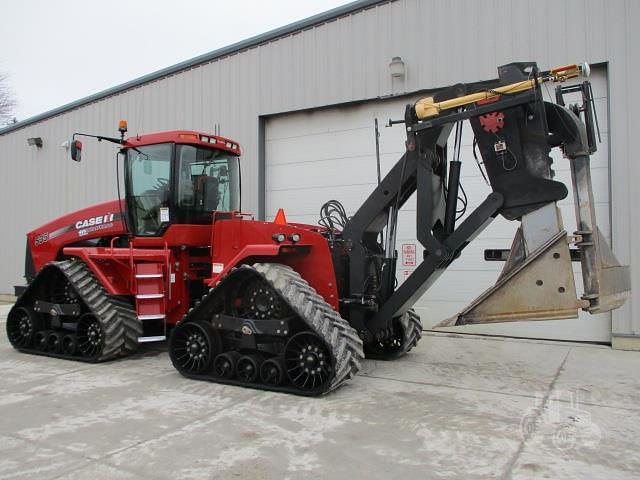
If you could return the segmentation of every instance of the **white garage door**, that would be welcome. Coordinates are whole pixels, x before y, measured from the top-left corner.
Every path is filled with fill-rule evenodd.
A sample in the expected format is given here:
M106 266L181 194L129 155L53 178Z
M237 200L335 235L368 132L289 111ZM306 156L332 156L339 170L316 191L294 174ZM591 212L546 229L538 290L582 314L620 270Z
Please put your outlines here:
M280 207L284 208L289 221L317 224L320 206L329 199L337 199L343 203L349 215L353 214L376 185L374 119L379 118L381 135L380 142L382 170L383 176L403 154L405 136L401 125L386 129L383 125L389 118L402 119L405 105L416 98L404 98L314 111L288 114L268 119L266 131L266 215L271 220ZM518 224L499 217L468 247L415 306L427 328L457 313L497 280L502 263L484 261L484 249L509 247ZM581 313L580 318L571 320L509 323L455 327L449 330L489 334L586 341L610 342L611 314L591 315ZM603 70L596 70L591 77L602 138L599 150L592 160L592 173L597 217L603 234L610 240L609 186L606 75ZM472 132L468 123L464 126L462 183L469 198L468 214L490 193L490 188L484 181L472 156ZM416 246L419 253L421 248L415 237L415 202L412 198L401 212L397 248L402 257L402 245ZM565 182L571 192L569 163L556 152L554 158L556 178ZM560 203L566 229L570 233L576 229L571 193L569 197ZM400 258L397 281L402 282L414 267L403 266ZM579 263L573 263L579 294L582 288ZM553 96L553 88L549 87L544 97Z

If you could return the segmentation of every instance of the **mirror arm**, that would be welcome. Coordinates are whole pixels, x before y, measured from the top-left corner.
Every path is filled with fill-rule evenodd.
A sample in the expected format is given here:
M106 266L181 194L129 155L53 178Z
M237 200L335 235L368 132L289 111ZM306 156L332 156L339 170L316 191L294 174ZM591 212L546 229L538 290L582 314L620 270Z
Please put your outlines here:
M95 138L99 141L103 140L121 145L124 144L124 140L112 137L108 137L97 135L86 134L86 133L75 132L72 137L72 140L75 140L76 136L82 136L86 137Z

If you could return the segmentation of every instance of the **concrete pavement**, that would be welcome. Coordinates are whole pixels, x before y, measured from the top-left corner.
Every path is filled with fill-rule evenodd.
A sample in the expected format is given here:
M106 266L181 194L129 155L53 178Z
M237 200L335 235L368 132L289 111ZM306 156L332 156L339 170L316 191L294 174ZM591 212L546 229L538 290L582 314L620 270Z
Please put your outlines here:
M5 302L0 301L0 323L4 323L6 321L6 317L9 311L13 305L13 303Z
M549 478L632 478L640 472L640 383L640 355L597 346L428 333L409 355L395 362L366 361L360 375L339 390L318 400L187 380L174 371L163 348L149 346L132 358L96 366L20 354L9 347L4 331L0 337L0 478L183 479L310 479Z

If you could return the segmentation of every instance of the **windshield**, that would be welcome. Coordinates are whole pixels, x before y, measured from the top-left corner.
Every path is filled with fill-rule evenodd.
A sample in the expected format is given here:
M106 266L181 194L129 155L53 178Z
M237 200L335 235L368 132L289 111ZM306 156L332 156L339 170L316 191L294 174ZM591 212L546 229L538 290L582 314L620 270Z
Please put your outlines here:
M177 149L178 168L177 209L177 222L182 223L210 223L212 219L211 212L216 211L223 211L238 210L240 205L239 176L239 163L237 157L220 150L200 148L188 145L180 145Z
M169 212L171 160L173 144L159 144L139 148L138 150L128 149L127 173L126 178L127 182L128 202L133 233L137 235L155 235L163 224L169 222Z
M127 149L126 186L130 228L134 235L151 236L160 234L164 226L170 223L191 224L211 224L213 211L228 211L240 209L240 177L239 158L221 150L169 143Z

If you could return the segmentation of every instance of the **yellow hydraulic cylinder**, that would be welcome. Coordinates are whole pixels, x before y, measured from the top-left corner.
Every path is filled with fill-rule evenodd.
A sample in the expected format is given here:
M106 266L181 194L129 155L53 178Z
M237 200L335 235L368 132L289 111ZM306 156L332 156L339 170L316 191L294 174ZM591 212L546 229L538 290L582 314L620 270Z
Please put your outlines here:
M441 111L459 107L480 101L487 100L505 94L510 94L528 90L534 87L536 83L536 79L531 79L499 87L494 89L486 90L439 102L436 102L433 97L428 97L418 100L414 107L416 115L419 120L424 120L439 115ZM581 75L588 76L589 72L589 65L585 63L580 65L574 64L555 68L547 72L542 72L537 79L538 85L547 81L562 82L569 78L577 77Z

